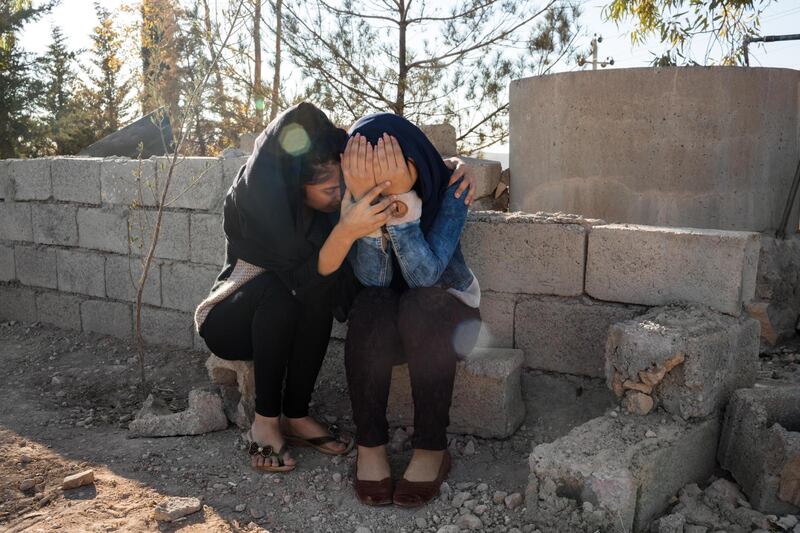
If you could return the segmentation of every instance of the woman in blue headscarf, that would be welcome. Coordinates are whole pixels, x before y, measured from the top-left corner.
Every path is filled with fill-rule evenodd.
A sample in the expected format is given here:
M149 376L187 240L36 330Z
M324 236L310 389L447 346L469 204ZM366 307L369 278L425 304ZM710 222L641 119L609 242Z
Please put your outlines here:
M466 264L459 243L469 207L454 194L461 183L450 184L451 173L429 140L416 126L400 116L384 113L364 117L353 126L342 163L345 180L354 200L359 198L379 182L391 181L392 186L383 192L395 203L395 217L378 231L359 239L350 257L357 277L367 288L360 292L351 309L345 351L345 362L356 431L358 458L354 487L359 499L367 505L395 504L406 507L422 506L435 497L451 466L446 436L457 361L474 348L480 326L480 290L477 279ZM413 457L397 486L391 480L385 445L388 441L387 407L392 365L408 362L414 407Z

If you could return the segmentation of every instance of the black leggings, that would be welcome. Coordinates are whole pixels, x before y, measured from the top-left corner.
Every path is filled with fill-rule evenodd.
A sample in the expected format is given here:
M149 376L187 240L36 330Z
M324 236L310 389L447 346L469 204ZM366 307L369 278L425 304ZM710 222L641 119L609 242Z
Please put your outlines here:
M401 294L390 288L366 288L358 295L350 314L345 350L346 371L356 429L356 443L370 448L388 443L388 425L386 416L392 369L395 364L408 363L414 406L414 430L411 443L415 449L444 450L447 446L446 429L448 425L457 360L471 351L476 342L480 326L480 311L470 307L442 289L434 288L409 289Z
M324 290L301 301L291 295L283 283L273 273L265 272L245 284L224 300L215 305L207 316L200 332L210 350L219 357L230 360L253 360L256 386L255 411L261 416L276 417L282 413L287 417L298 418L307 416L309 403L331 334L332 314L328 297Z

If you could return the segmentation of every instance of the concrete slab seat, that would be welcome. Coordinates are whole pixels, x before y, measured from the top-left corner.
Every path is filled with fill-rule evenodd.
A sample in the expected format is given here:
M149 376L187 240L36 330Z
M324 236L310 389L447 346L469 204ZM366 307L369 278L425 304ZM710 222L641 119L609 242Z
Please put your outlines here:
M526 494L526 510L529 520L544 533L571 531L615 531L638 532L644 530L653 518L667 509L674 494L686 484L705 481L713 472L715 464L715 448L718 442L719 422L716 416L694 423L664 418L658 413L642 417L623 413L615 417L608 414L586 422L560 439L534 447L529 459L531 473Z
M670 413L685 418L702 418L720 412L734 389L752 386L755 382L759 350L759 323L746 315L737 318L719 313L700 305L671 305L652 309L639 317L615 324L610 328L606 348L606 378L608 386L621 398L629 411L645 414L658 405Z
M780 515L800 513L800 386L741 389L734 392L726 410L721 440L718 451L718 458L722 467L729 471L740 485L754 507L761 512Z
M522 399L521 370L524 358L520 350L506 349L475 349L466 360L458 363L452 405L450 415L451 420L450 431L489 437L507 437L514 433L524 419L525 409ZM220 385L225 411L230 420L242 429L248 428L254 416L255 385L252 361L228 361L211 354L205 364L212 382ZM407 365L394 367L390 392L388 415L391 423L398 425L413 425L413 403L411 396Z

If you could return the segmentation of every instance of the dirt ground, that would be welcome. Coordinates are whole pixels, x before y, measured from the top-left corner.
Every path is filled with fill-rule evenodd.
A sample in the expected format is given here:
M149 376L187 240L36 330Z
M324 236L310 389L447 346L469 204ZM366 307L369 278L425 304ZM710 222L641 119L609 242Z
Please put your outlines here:
M533 445L555 439L574 426L603 413L614 403L601 380L528 372L523 377L528 414L524 426L509 440L488 440L453 434L450 444L456 464L440 497L427 507L412 511L391 507L377 509L362 506L356 500L350 484L353 457L330 457L308 451L294 450L301 466L289 475L262 474L251 469L236 427L202 436L128 439L127 426L143 401L138 386L138 366L131 344L123 340L14 322L0 324L0 508L0 531L84 532L105 531L194 531L345 532L437 532L442 526L455 523L460 513L451 500L468 497L486 532L532 532L535 528L524 521L524 505L507 504L497 492L524 494L528 474L527 457ZM203 364L207 354L190 351L152 348L147 355L147 373L156 392L176 411L184 408L189 389L209 384ZM341 342L333 341L311 406L314 416L353 430L343 373ZM762 357L762 379L800 382L800 359L794 347ZM158 523L153 518L154 507L168 496L200 497L203 510L173 523ZM393 471L399 476L411 453L401 429L393 434ZM60 488L64 476L90 468L95 470L95 484L65 491ZM23 481L34 486L22 491Z

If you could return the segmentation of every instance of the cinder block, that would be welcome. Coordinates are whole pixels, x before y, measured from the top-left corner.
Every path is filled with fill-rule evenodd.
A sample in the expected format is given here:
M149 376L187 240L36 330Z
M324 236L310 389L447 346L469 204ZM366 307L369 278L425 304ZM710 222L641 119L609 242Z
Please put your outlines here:
M497 348L486 349L476 348L464 362L458 362L451 408L449 432L479 435L488 438L504 438L513 434L525 418L525 410L521 387L521 374L523 355L520 350ZM387 416L391 423L401 425L413 425L413 402L407 364L393 367Z
M458 153L457 148L457 143L456 130L451 124L445 123L440 124L420 125L421 130L431 142L439 153L444 157L454 156Z
M98 208L78 208L77 218L79 237L79 244L82 248L127 254L129 250L128 223L128 210L118 206Z
M795 386L746 389L734 391L727 406L718 453L718 458L722 467L729 471L740 485L754 507L764 513L780 515L800 513L800 386Z
M0 202L0 239L6 240L23 241L33 241L32 217L31 212L31 204L25 203L19 203L11 201Z
M0 200L9 201L14 199L14 182L10 173L11 165L11 160L5 159L0 159Z
M142 257L106 256L105 271L106 294L110 298L134 302L136 297L136 293L142 270ZM161 306L161 294L160 263L154 260L151 264L142 297L143 303L157 306Z
M56 289L58 285L56 262L56 250L46 247L23 246L17 245L14 250L16 269L20 282L25 285L50 288Z
M184 208L206 210L220 209L224 196L222 163L219 158L201 157L179 157L176 161L173 171L167 196L167 206L174 208ZM156 157L156 173L159 183L162 187L166 182L172 162L172 157Z
M35 243L73 246L78 244L77 219L76 221L77 206L64 204L34 204L32 208L33 239Z
M475 198L478 199L490 196L493 197L496 188L500 180L502 169L501 163L497 161L460 156L458 157L472 167L476 180L476 185Z
M18 200L45 200L50 198L52 194L51 176L50 172L51 168L51 159L47 158L37 158L35 159L15 159L9 160L9 170L15 185L15 198Z
M694 423L661 419L661 415L638 416L623 414L615 418L607 415L588 421L555 441L536 446L529 458L531 473L526 494L526 511L529 519L544 531L643 531L653 519L667 509L674 494L686 484L704 482L712 475L715 465L715 450L719 433L719 423L716 417ZM581 507L584 502L590 502L594 509L588 512ZM656 437L646 437L647 431L655 431Z
M77 157L71 158L59 157L52 160L51 168L53 196L56 200L97 205L101 203L100 170L102 159L98 158L91 158Z
M516 213L496 213L483 211L470 213L461 243L467 263L477 276L483 290L512 293L571 296L580 295L583 291L584 263L586 231L581 224L559 223L556 218Z
M0 245L0 282L6 282L15 280L16 276L14 252L14 247L4 245Z
M86 300L81 305L81 318L84 331L98 333L124 339L131 338L133 330L132 308L130 304L105 300Z
M101 198L104 203L118 204L128 206L155 206L160 198L155 177L155 162L151 160L125 159L118 158L116 159L104 159L101 164L100 176L101 182Z
M620 396L628 389L649 394L669 412L685 418L704 417L717 413L723 408L733 390L754 385L758 366L759 342L759 326L757 321L745 315L735 318L698 306L675 306L654 309L634 319L611 326L606 347L606 377L608 385Z
M164 263L161 267L161 280L162 306L184 311L194 312L195 308L207 295L218 274L218 270L210 267L183 263Z
M646 308L639 306L631 306L594 301L588 298L529 297L517 303L513 329L516 347L524 351L528 368L603 378L605 374L605 347L609 329L612 324L630 319L645 312Z
M195 263L201 263L214 265L220 267L224 263L225 248L226 244L221 215L214 214L191 213L190 218L191 261Z
M161 228L155 250L155 257L163 259L189 260L190 252L189 213L163 212ZM132 253L144 256L149 250L152 235L156 221L156 212L140 209L130 210L129 219L130 228L129 233Z
M255 399L255 382L252 360L246 360L236 361L223 359L211 353L206 362L206 366L211 382L220 386L223 398L225 412L229 420L240 428L245 430L249 428L254 417Z
M63 329L81 330L81 318L80 305L83 299L78 296L53 292L45 292L36 295L36 303L39 321L50 324Z
M499 293L486 291L481 294L480 310L482 324L476 346L483 347L514 348L514 327L516 300L516 296L512 294Z
M222 159L223 171L223 179L224 191L227 192L228 188L232 185L242 166L246 165L249 156L238 156L234 157L227 157Z
M748 232L617 224L593 227L589 237L586 282L586 292L593 297L603 300L656 306L679 302L699 303L725 313L737 316L741 313L742 305L754 297L759 250L759 234Z
M0 319L5 320L14 320L24 322L33 322L37 321L36 305L35 300L35 291L31 289L11 286L0 286L0 313Z
M100 297L105 297L105 259L103 255L95 253L59 249L56 254L58 275L58 291L70 292Z
M189 313L181 312L147 306L143 306L141 313L142 323L142 335L146 343L177 346L185 348L191 348L193 343L193 332L194 327L193 316Z

